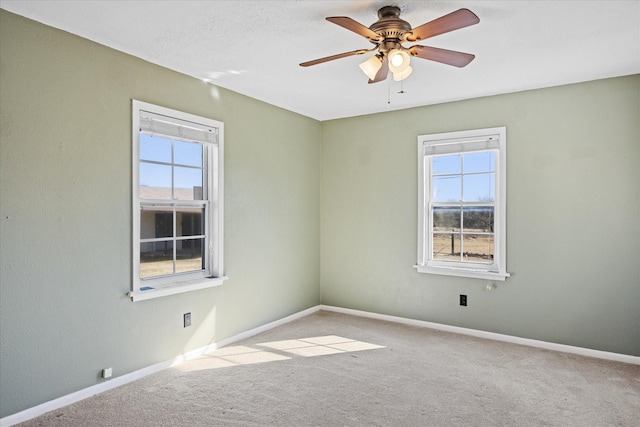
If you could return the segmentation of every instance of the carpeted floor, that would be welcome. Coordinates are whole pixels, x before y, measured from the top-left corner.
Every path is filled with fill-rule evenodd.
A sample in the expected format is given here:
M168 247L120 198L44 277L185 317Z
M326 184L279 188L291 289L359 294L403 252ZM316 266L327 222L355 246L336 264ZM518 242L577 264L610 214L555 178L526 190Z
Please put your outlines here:
M20 426L442 426L462 425L486 426L640 426L640 366L607 361L347 315L321 311L220 350L210 355L161 372L28 421Z

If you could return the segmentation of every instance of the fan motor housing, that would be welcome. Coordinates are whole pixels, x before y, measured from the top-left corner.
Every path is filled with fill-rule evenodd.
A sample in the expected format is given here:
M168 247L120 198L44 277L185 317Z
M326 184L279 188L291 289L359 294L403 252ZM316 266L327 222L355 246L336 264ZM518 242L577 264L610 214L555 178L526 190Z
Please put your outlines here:
M377 33L385 39L395 39L399 40L402 38L403 34L411 30L411 26L408 22L401 19L399 17L401 11L399 7L395 6L385 6L378 10L378 14L379 20L372 24L369 29Z

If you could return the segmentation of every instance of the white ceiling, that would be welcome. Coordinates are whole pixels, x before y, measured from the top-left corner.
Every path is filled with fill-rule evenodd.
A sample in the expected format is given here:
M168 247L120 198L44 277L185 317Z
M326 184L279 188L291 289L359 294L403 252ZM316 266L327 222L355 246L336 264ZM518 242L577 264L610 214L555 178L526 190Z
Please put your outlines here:
M522 1L341 0L337 1L115 1L0 0L1 8L67 31L149 61L318 120L326 120L530 89L640 73L640 0ZM325 20L326 16L348 16L367 26L376 21L378 8L390 4L401 6L403 18L415 27L463 7L471 10L481 19L479 24L425 40L420 44L472 53L477 57L470 65L462 69L416 58L412 59L413 74L403 82L404 94L399 94L401 84L392 80L370 85L358 65L368 56L354 56L306 68L298 66L302 62L347 51L373 47L365 38Z

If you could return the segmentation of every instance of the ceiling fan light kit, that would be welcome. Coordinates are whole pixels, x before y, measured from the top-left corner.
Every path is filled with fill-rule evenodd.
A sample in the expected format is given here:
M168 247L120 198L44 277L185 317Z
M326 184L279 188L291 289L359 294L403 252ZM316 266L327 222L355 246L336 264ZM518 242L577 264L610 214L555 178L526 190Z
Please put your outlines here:
M367 76L368 76L370 80L373 80L378 72L382 66L382 58L377 55L375 55L358 65Z
M375 83L385 80L391 71L395 81L402 81L414 71L410 65L411 56L434 61L458 67L465 67L476 57L471 54L426 46L416 45L405 48L401 43L418 41L479 23L479 19L475 14L467 9L461 9L414 28L407 22L400 18L400 8L396 6L385 6L378 10L378 21L367 27L350 18L341 16L325 18L329 21L364 37L375 46L371 49L362 49L330 56L299 64L306 67L350 56L360 55L373 51L378 51L375 55L359 65L369 79L369 83Z
M409 67L410 57L408 53L402 49L394 48L388 54L389 70L394 73L399 73L403 71Z
M407 66L403 71L398 72L394 72L393 75L394 81L401 81L405 79L412 73L413 69L411 66Z

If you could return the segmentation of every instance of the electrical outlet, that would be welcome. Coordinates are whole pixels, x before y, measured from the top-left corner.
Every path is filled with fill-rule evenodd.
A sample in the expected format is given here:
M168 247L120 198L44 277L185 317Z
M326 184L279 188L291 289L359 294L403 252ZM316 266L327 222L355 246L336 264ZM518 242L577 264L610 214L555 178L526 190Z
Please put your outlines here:
M191 326L191 313L189 312L190 313L185 313L183 316L183 324L185 328Z
M112 368L104 368L102 371L102 378L109 378L112 376L113 372L112 373Z
M460 298L460 306L467 306L467 295L462 295L461 293Z

